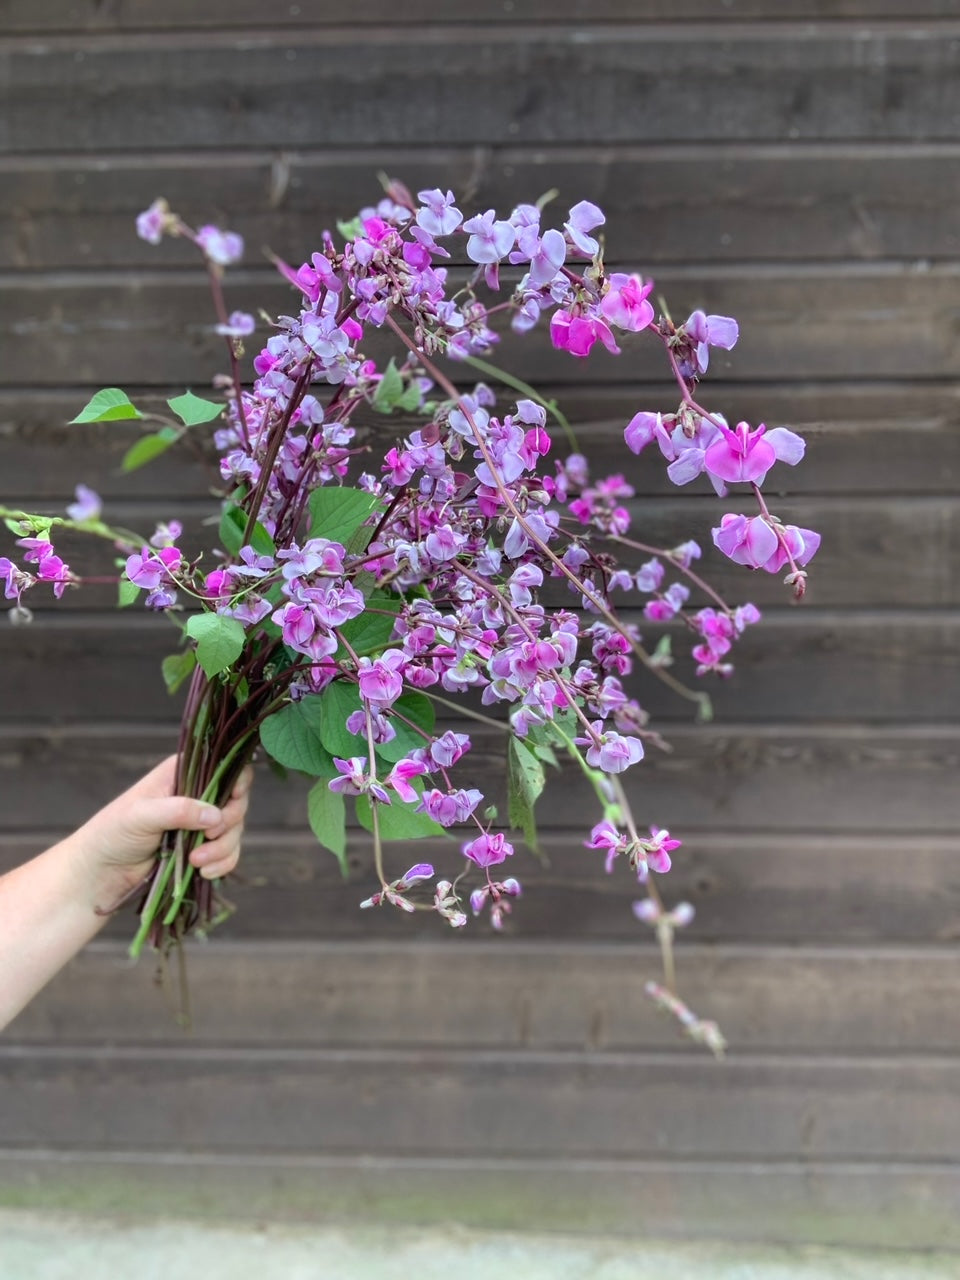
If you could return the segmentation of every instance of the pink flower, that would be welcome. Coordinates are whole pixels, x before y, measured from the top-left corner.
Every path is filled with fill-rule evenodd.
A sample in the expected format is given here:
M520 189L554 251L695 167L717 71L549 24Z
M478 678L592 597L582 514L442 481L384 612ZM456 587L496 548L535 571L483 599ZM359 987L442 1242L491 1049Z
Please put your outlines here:
M598 340L602 341L605 347L614 354L618 354L619 350L607 323L600 317L578 316L559 310L554 312L550 322L550 335L553 346L558 349L566 350L576 357L585 358Z
M569 241L585 256L592 259L599 251L599 242L587 233L596 227L604 225L606 220L602 211L591 202L585 200L579 202L570 209L568 221L564 225Z
M400 696L403 689L403 681L402 670L407 662L406 655L399 649L386 650L378 659L361 658L358 666L360 695L365 701L378 708L390 707Z
M727 514L722 517L720 527L712 530L714 544L734 562L754 568L764 567L776 554L778 546L777 535L761 515L750 518L743 515Z
M212 225L205 225L198 230L196 238L198 244L210 261L219 266L229 266L240 260L244 249L244 240L239 234L222 230Z
M610 277L610 288L600 302L600 311L609 322L624 330L638 332L649 326L654 318L654 309L647 299L654 286L653 281L643 284L639 276L613 272Z
M762 423L752 432L747 422L741 422L732 430L722 424L719 428L720 435L706 448L703 457L703 469L721 481L763 483L768 471L779 458L794 466L803 456L805 444L801 437L782 427L768 432Z
M502 832L495 833L483 833L470 842L465 843L462 847L462 852L464 856L483 868L502 863L506 858L514 853L514 847L504 836Z
M422 761L406 758L397 762L385 780L385 785L392 788L405 803L413 803L419 800L419 795L408 779L421 776L428 772L427 765Z
M75 489L75 502L67 506L66 511L71 520L79 522L99 519L102 508L102 501L97 493L83 484L78 484Z
M165 199L157 198L149 208L138 215L136 219L136 228L138 236L153 245L159 244L163 234L176 220L171 218L169 207Z
M819 548L821 537L817 532L791 525L783 526L783 541L779 541L775 552L763 566L768 572L779 572L789 563L788 552L798 566L805 566Z

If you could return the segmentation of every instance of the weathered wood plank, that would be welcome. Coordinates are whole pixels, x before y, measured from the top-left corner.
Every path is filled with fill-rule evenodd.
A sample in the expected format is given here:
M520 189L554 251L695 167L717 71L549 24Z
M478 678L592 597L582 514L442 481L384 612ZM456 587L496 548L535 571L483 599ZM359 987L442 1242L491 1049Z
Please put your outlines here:
M608 261L631 260L648 269L670 262L956 257L958 238L952 214L960 194L960 163L955 143L935 144L713 146L502 149L492 147L424 153L404 150L233 153L212 157L196 152L149 160L140 155L10 158L0 166L0 261L19 268L50 270L109 263L112 268L194 264L197 252L185 242L175 242L160 254L134 235L134 217L161 192L188 221L219 220L242 231L254 255L266 243L281 255L298 261L317 247L320 230L378 200L377 172L387 170L416 190L441 186L463 194L465 212L493 207L506 213L518 201L558 188L557 211L584 197L603 207Z
M801 1153L806 1159L953 1159L960 1137L960 1062L919 1057L826 1059L740 1055L723 1063L677 1054L467 1050L345 1050L175 1047L113 1048L0 1046L0 1123L8 1146L157 1151L176 1149L242 1152L261 1147L297 1153L389 1155L647 1158L669 1152L672 1158L794 1158Z
M17 1208L58 1209L139 1218L145 1205L170 1218L287 1222L415 1225L457 1223L486 1229L616 1233L642 1237L746 1241L780 1241L928 1251L960 1247L960 1180L955 1161L927 1162L718 1161L431 1158L306 1155L273 1151L239 1156L200 1152L148 1152L17 1150L0 1148L0 1203Z
M848 269L809 267L666 269L656 277L674 313L681 318L696 306L740 319L742 337L733 352L716 354L711 362L711 380L899 378L952 377L957 365L952 323L960 269L955 262L920 271L898 264L848 265ZM0 320L0 381L9 385L115 384L119 377L129 385L188 382L200 390L225 363L223 340L214 333L211 307L201 273L175 271L110 275L78 273L62 276L9 276L2 279L6 304ZM603 352L581 361L551 347L545 331L523 339L507 330L497 348L496 362L534 382L564 384L662 380L665 371L661 346L650 334L626 335L620 360ZM255 313L260 306L281 314L292 305L292 292L271 273L242 269L228 289L229 303ZM363 351L382 360L399 346L382 333L365 335Z
M770 502L779 518L822 533L822 548L811 566L807 603L818 607L919 609L934 606L960 607L960 581L953 570L960 545L960 501L955 498L794 498ZM745 496L717 501L711 491L693 498L687 490L670 498L635 500L628 504L634 519L633 536L657 547L671 548L693 535L704 549L704 559L696 568L728 602L749 599L760 606L784 606L789 600L780 575L752 573L726 559L712 546L711 533L725 511L753 509ZM189 558L205 551L207 567L214 565L210 553L216 537L217 504L185 504L172 498L165 503L111 504L106 516L121 528L140 531L146 539L160 520L178 519L185 528L179 544ZM75 573L85 577L115 574L116 553L108 542L68 532L56 538L57 548ZM79 610L114 609L117 599L117 585L93 583L66 594L57 609ZM565 607L573 600L565 585L548 582L540 595L546 604ZM635 567L648 555L623 548L617 554L624 565ZM18 554L5 530L0 538L5 554ZM620 607L643 600L620 592L615 594ZM690 600L695 608L710 601L695 590ZM49 590L36 592L37 602L49 606ZM76 454L78 476L84 467ZM651 458L644 469L657 465ZM58 508L45 507L52 515Z
M737 642L734 675L726 681L695 682L686 631L675 626L675 674L709 691L718 718L760 722L827 720L951 722L960 712L960 686L955 678L960 650L960 616L953 612L833 612L802 608L771 613ZM54 609L38 614L29 632L13 627L0 628L0 665L5 683L4 714L39 724L95 719L134 722L168 722L179 704L172 702L156 673L163 657L177 649L178 636L168 619L130 611L120 615L58 612ZM689 720L692 706L642 670L625 683L654 717L663 722ZM654 646L664 628L642 624L641 616L624 609L621 616L641 623L649 645ZM59 684L69 673L71 685L68 699ZM103 678L104 664L109 664L109 686Z
M471 1046L500 1049L669 1050L679 1047L678 1029L643 996L643 980L658 971L658 955L648 947L491 943L379 944L369 940L350 944L216 944L191 948L187 960L192 1008L192 1044L207 1043L364 1047ZM777 1051L852 1053L898 1051L907 1046L913 1054L960 1050L960 1029L954 1016L960 957L948 950L683 947L679 952L681 992L691 1008L718 1021L733 1053ZM149 958L132 970L124 949L101 943L82 954L7 1030L9 1043L156 1043L176 1039Z
M899 0L792 0L786 13L781 0L725 0L720 11L715 0L560 0L546 5L542 0L475 0L468 10L443 0L409 0L402 11L408 23L472 24L489 21L506 25L535 21L545 25L561 22L632 22L712 20L722 23L747 19L767 20L900 19L904 14ZM207 28L239 29L244 28L295 29L321 23L326 26L343 21L343 9L327 0L306 0L298 5L273 9L268 19L258 0L206 0L201 7L187 0L144 3L139 0L48 0L41 8L25 0L7 0L1 28L2 32L126 31ZM397 10L390 0L358 0L350 10L350 25L381 24L396 19ZM956 16L952 0L919 0L909 11L913 20Z
M960 935L960 844L955 836L848 834L827 830L716 833L688 821L678 806L671 824L684 843L662 888L667 902L690 901L697 915L679 943L681 972L687 975L687 949L705 943L765 945L861 945L953 943ZM430 916L359 910L359 903L378 887L370 838L351 830L348 842L349 879L343 879L329 854L319 847L307 829L305 807L290 810L290 830L262 830L262 778L255 793L252 828L245 837L243 864L225 891L238 910L217 932L218 941L328 940L399 944L443 942L447 927ZM591 817L585 810L569 820L571 831L552 830L544 813L545 867L521 849L510 869L522 882L526 893L504 926L504 936L518 940L624 942L640 948L644 938L629 908L639 891L625 868L604 876L600 857L582 848ZM425 857L450 878L459 870L456 849L441 841L389 845L386 866L395 875ZM57 832L40 830L0 836L0 871L11 868L57 840ZM106 935L125 945L132 936L135 915L127 909L108 922ZM790 802L790 790L771 782L767 806ZM492 936L487 917L470 921L467 938ZM658 816L669 798L659 792L648 816ZM861 827L873 821L872 811L859 813ZM860 781L850 773L845 782L857 791ZM779 809L765 821L782 821ZM113 793L103 785L104 801Z
M954 836L960 823L960 793L954 784L960 756L960 731L951 723L923 726L834 724L672 726L669 735L674 754L651 753L627 783L639 818L675 828L691 839L694 832L759 832L774 848L778 832L902 834L905 850L919 833ZM4 798L0 830L31 831L43 814L45 828L50 829L50 779L56 779L56 821L61 830L77 825L176 747L175 725L106 725L95 720L63 729L34 723L0 729L0 775ZM281 828L305 832L305 787L299 782L280 783L267 769L260 773L250 827L278 834ZM541 820L544 830L580 833L596 821L593 799L569 770L560 781L552 778ZM477 783L495 797L503 774L498 745L481 726L473 735ZM826 841L823 856L828 857L833 847Z
M900 139L951 138L960 101L955 24L921 24L878 30L853 21L844 28L799 23L726 26L722 39L691 39L690 27L632 24L596 29L586 41L575 27L544 29L539 24L444 28L392 27L375 42L362 40L353 27L317 28L292 35L212 33L32 40L24 37L10 53L0 104L0 150L15 152L193 147L329 146L332 131L340 146L424 142L434 145L661 140ZM437 50L430 76L423 76L424 46Z
M880 383L872 384L787 383L762 386L735 383L705 384L700 394L708 405L730 418L791 425L808 439L808 451L801 467L773 471L766 486L769 493L778 493L778 476L789 494L955 493L960 479L960 390L953 384ZM153 499L168 503L173 493L189 499L206 497L219 484L211 450L208 467L200 466L186 446L169 452L149 466L129 474L121 473L118 463L138 432L126 424L65 425L89 398L90 388L73 387L31 392L0 390L0 443L4 461L3 500L68 501L79 478L110 499ZM634 386L543 388L547 396L555 394L575 426L596 475L622 470L642 496L677 495L655 453L646 453L639 462L623 446L623 428L637 409L675 410L677 398L671 387L639 383ZM401 422L360 422L363 437L384 450L402 428ZM164 412L163 398L125 383L136 402L151 412ZM180 394L183 383L166 393ZM555 452L564 455L558 436Z

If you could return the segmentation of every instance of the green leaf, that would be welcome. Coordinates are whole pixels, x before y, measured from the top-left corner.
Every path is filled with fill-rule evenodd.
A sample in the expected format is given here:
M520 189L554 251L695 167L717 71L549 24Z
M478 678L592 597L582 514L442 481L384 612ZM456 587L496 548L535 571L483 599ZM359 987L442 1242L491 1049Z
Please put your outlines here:
M118 584L118 607L123 608L132 605L139 597L141 589L125 577L121 577Z
M264 720L260 727L260 740L266 752L279 764L328 781L338 775L330 754L324 749L319 734L321 719L320 698L309 696L300 701L289 704Z
M93 422L138 419L143 416L132 403L123 391L117 388L106 388L97 392L75 418L71 420L71 424L79 424Z
M197 641L197 659L207 675L211 677L224 671L239 657L243 649L245 638L244 627L235 619L208 612L191 615L186 626L186 633Z
M185 427L191 427L215 420L221 416L225 407L223 402L218 403L209 401L199 397L188 391L183 395L167 400L168 406L183 423Z
M383 841L407 840L446 835L445 829L423 813L416 813L413 806L395 799L390 805L379 804L378 815L380 836ZM366 830L372 831L371 803L366 796L357 796L356 801L357 820ZM416 785L420 780L413 780L412 784L419 793L423 789Z
M240 507L229 505L224 511L220 521L219 534L222 546L232 556L236 556L244 544L243 536L246 529L247 515ZM259 554L264 555L275 555L276 548L273 540L263 525L256 521L248 544Z
M346 856L345 804L343 794L329 790L329 778L320 778L311 789L308 795L308 815L311 828L321 845L335 855L345 879L348 871Z
M402 377L392 357L378 382L372 401L372 407L379 412L389 414L398 403L404 392L404 385Z
M362 223L359 216L349 221L337 221L336 226L338 231L343 238L348 241L352 240L362 232Z
M310 525L308 537L321 537L344 544L352 551L351 536L357 533L380 501L378 497L349 487L324 486L314 490L309 499ZM365 540L369 541L369 531Z
M125 454L121 462L121 468L125 473L137 469L164 453L169 447L179 439L179 432L171 427L164 427L158 432L141 437Z
M370 595L367 600L367 611L338 628L338 633L359 656L371 656L387 646L392 636L395 618L403 605L398 597L377 592ZM344 647L337 657L347 656Z
M538 843L534 811L536 801L544 789L546 779L543 765L531 749L517 738L511 738L508 750L507 764L508 798L508 816L511 827L521 830L528 846L538 852Z
M190 649L168 656L162 660L162 672L168 693L172 694L176 692L183 683L192 673L196 666L196 654L194 650Z
M411 383L400 397L396 400L396 407L405 412L413 412L420 408L421 400L421 392L419 387L415 383Z
M390 742L378 745L376 751L379 757L391 765L412 751L427 745L424 736L394 716L392 722L396 730L396 736ZM435 721L435 705L423 694L416 691L402 694L393 706L396 711L428 733L432 732Z
M362 707L358 685L341 680L335 680L323 691L318 700L320 707L319 733L323 746L333 755L343 758L368 754L365 734L355 735L348 731L345 724L347 717Z

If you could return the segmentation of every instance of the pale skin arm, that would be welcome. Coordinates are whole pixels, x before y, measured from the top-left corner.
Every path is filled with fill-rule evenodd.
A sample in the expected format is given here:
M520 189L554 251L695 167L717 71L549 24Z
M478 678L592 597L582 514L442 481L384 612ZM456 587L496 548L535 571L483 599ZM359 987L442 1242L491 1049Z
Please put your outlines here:
M149 872L164 832L175 828L204 832L204 841L189 857L201 876L212 879L224 876L237 865L252 773L246 768L223 809L173 794L176 759L170 757L96 814L79 829L54 846L0 878L0 1026L1 1030L105 924L108 910L136 887Z

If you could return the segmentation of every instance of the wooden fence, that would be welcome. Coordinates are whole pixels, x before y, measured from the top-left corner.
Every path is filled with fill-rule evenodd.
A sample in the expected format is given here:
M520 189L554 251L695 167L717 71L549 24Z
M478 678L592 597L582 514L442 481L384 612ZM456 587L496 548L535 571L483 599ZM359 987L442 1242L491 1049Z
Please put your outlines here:
M133 216L161 193L188 218L224 220L248 238L247 264L232 275L231 302L282 309L290 298L258 251L265 244L298 263L335 219L376 198L378 169L418 186L451 185L481 211L560 188L559 208L586 197L607 210L608 257L652 273L678 318L695 306L739 316L742 342L712 363L707 402L732 416L796 426L810 441L803 466L773 478L776 511L824 532L807 605L791 608L779 584L713 566L723 584L765 606L766 623L741 646L738 675L716 692L717 721L698 727L660 690L643 691L676 751L650 760L632 783L640 809L686 838L666 890L698 908L679 954L681 984L695 1008L721 1021L732 1051L720 1066L685 1044L641 995L657 958L630 914L631 892L580 846L591 803L575 775L553 784L544 811L549 867L530 862L526 894L505 937L440 937L433 922L357 915L373 874L362 832L351 838L349 884L307 833L302 788L259 778L236 915L191 961L196 1032L176 1031L146 962L133 972L122 959L130 920L117 921L14 1026L0 1045L0 1202L318 1217L335 1215L911 1245L958 1245L960 1106L958 763L960 240L960 11L951 1L809 0L421 0L267 5L253 0L5 0L0 18L0 494L59 509L79 478L102 492L117 523L142 527L173 514L195 529L211 508L206 478L180 453L128 476L117 465L131 437L118 426L65 427L94 387L119 384L146 397L208 385L222 358L208 326L203 278L183 244L150 248L133 235ZM110 592L84 591L24 628L0 629L0 868L12 865L70 827L171 748L177 714L156 673L171 636L163 619L110 611ZM558 393L599 468L628 469L641 519L668 538L696 523L705 542L721 508L701 490L671 496L655 460L624 457L621 428L637 408L673 406L662 369L641 344L626 359L579 362L546 347L517 356L507 340L502 359ZM480 784L496 795L503 779L496 743L477 734Z

